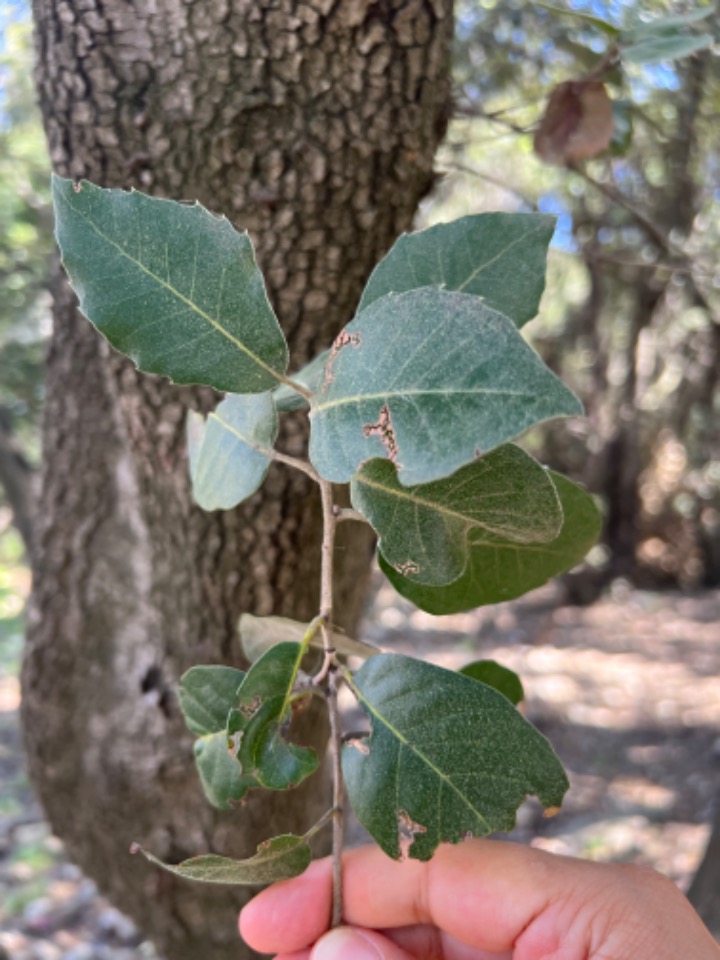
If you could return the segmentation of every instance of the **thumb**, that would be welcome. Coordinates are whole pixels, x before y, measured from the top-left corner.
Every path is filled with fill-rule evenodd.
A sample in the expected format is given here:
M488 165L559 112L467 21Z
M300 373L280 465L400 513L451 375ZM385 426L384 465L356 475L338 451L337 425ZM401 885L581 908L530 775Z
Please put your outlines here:
M333 929L318 940L311 953L310 960L413 960L413 958L389 939L374 931L345 926Z

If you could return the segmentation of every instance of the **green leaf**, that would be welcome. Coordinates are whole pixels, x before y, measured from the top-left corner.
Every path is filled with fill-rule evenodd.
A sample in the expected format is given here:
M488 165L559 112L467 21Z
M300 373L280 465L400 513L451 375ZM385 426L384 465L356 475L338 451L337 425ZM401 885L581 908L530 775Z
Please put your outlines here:
M83 180L76 188L71 181L53 177L56 231L65 266L84 313L113 346L131 358L145 372L164 375L181 384L196 383L235 393L257 393L276 387L287 367L287 345L269 302L249 237L236 231L226 219L215 217L198 204L186 205L121 190L103 190Z
M317 356L298 372L292 375L292 380L304 386L313 394L319 392L322 387L325 373L325 367L330 354L329 348ZM280 412L289 412L305 408L308 404L307 399L301 394L287 385L283 384L274 391L275 405Z
M310 457L318 472L329 481L348 482L363 462L378 456L388 458L397 465L401 484L431 483L518 435L533 424L552 417L582 413L581 404L533 352L509 319L486 306L475 296L429 288L384 297L367 307L339 336L327 364L324 389L311 402Z
M319 759L312 749L294 745L283 739L283 725L290 719L294 689L304 651L302 643L282 643L271 647L250 669L238 692L237 707L229 712L227 731L243 773L256 779L260 785L269 789L284 790L296 785L316 770Z
M617 37L620 31L617 27L605 20L599 17L580 10L559 8L543 0L536 0L536 5L553 13L559 15L569 16L595 27L610 37Z
M196 415L189 419L189 454L193 493L196 501L204 510L230 509L247 499L260 487L266 476L271 459L270 454L278 434L278 420L272 394L268 392L258 394L228 395L198 430Z
M432 483L408 487L399 483L395 467L388 460L373 460L363 466L352 480L351 495L353 506L367 517L380 538L379 549L386 560L402 575L417 583L439 585L450 583L460 577L468 562L470 537L477 531L521 543L547 542L556 538L562 526L562 511L553 483L548 474L535 460L518 447L507 444L446 478Z
M362 295L359 312L388 293L399 293L427 286L432 286L482 297L488 306L504 314L520 326L536 315L545 284L547 249L554 231L555 218L540 214L486 213L463 218L400 237L386 256L376 267Z
M501 693L515 706L524 699L524 691L522 683L519 677L515 672L493 660L485 659L473 662L460 669L460 674L491 687Z
M132 852L140 852L151 862L167 871L184 878L207 883L254 886L268 884L296 876L304 872L312 860L311 849L304 838L293 835L282 835L263 842L258 846L256 855L246 860L237 860L215 855L202 855L187 860L177 865L166 864L137 845L133 845Z
M194 743L194 755L203 789L210 803L220 809L228 809L241 800L249 789L259 787L258 782L253 777L245 776L238 762L229 752L226 728L228 712L238 704L238 690L246 675L243 671L231 667L215 665L191 667L180 679L179 702L187 727L200 738Z
M180 707L189 730L197 736L201 736L225 730L229 710L237 705L237 696L238 690L246 675L242 670L222 665L204 665L192 667L184 673L180 680L178 695Z
M251 662L258 660L267 650L281 642L290 642L301 643L312 625L277 616L259 617L246 613L241 615L239 623L240 638L243 650ZM353 639L334 629L331 633L332 644L338 654L345 656L354 656L366 659L380 653L379 649L367 643ZM323 649L322 635L318 632L310 639L310 645L318 649Z
M645 22L639 23L632 27L621 31L619 41L621 45L631 44L664 36L676 36L682 33L687 34L683 29L694 23L700 22L716 14L716 8L714 3L708 7L695 10L685 14L656 18Z
M681 58L712 46L713 38L710 34L696 35L685 34L672 37L660 37L628 46L621 47L620 52L623 61L639 65L656 63Z
M463 575L448 586L436 587L417 584L397 572L379 555L380 567L398 592L422 609L434 615L453 614L480 606L514 599L544 584L553 577L570 569L580 562L597 540L601 526L601 519L593 500L584 490L560 475L550 472L562 506L564 518L562 529L556 539L544 544L517 544L495 536L480 535L471 543L470 560Z
M517 808L528 795L537 795L544 807L558 807L569 784L562 767L547 740L527 722L502 694L469 678L412 658L386 653L367 662L348 682L373 724L370 738L350 740L343 750L343 768L349 799L361 823L389 856L428 859L442 841L457 842L469 835L479 836L513 827Z

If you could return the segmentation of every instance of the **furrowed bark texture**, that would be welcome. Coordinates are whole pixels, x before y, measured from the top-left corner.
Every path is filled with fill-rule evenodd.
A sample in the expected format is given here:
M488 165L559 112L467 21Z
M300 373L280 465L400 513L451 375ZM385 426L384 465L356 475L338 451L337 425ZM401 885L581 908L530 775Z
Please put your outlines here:
M218 815L202 797L173 690L181 672L196 662L241 663L235 632L240 611L310 618L317 611L319 556L318 500L305 476L274 466L265 487L242 510L206 516L191 504L183 439L187 406L209 409L216 401L210 390L177 388L141 374L112 352L77 312L73 295L59 272L55 284L55 330L50 355L43 492L36 530L37 562L23 683L23 711L31 773L52 824L79 863L173 960L241 957L234 919L240 895L179 881L127 855L132 839L173 862L206 850L246 857L258 841L282 831L307 829L329 802L319 775L294 793L253 797L241 811ZM398 233L409 228L418 201L431 185L433 153L444 129L449 87L451 0L201 0L186 4L176 0L37 0L38 85L54 169L61 175L202 203L250 230L297 368L326 345L349 318L370 270ZM354 524L342 524L338 549L337 617L350 626L357 620L371 551L369 538ZM281 446L294 455L305 449L302 422L289 420ZM324 721L305 721L305 739L324 744Z

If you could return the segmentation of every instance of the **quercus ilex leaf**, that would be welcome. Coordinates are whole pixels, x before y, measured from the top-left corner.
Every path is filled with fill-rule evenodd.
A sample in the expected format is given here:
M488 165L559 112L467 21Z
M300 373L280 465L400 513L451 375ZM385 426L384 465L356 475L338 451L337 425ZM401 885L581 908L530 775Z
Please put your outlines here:
M428 287L397 295L387 295L364 309L341 333L327 363L323 388L311 401L310 457L317 470L327 481L348 482L363 463L375 457L390 459L397 467L400 482L407 485L430 482L442 478L547 418L582 413L582 405L527 345L513 323L472 296Z
M151 862L165 870L183 878L209 883L246 886L263 885L294 877L304 872L311 862L312 852L305 838L289 834L276 837L259 844L256 855L246 860L236 860L211 854L194 857L176 865L165 863L138 845L133 845L132 852L140 852Z
M83 180L77 187L71 181L53 177L56 233L65 266L84 313L113 346L131 358L142 371L165 375L178 384L205 384L226 392L253 393L274 389L285 374L288 358L286 342L269 302L248 235L237 232L224 217L215 217L198 204L185 205L135 192L101 189Z
M446 586L429 586L414 582L394 569L379 555L380 567L398 592L422 609L436 615L451 614L473 609L478 606L511 600L526 593L580 563L597 540L601 530L601 518L592 498L580 487L558 474L550 471L563 511L563 525L558 537L546 543L520 544L495 535L487 535L478 530L471 541L469 562L461 577Z
M405 577L417 583L440 585L455 581L467 566L471 543L476 531L481 535L495 535L512 542L541 543L556 539L562 525L562 511L555 487L547 472L531 457L518 447L507 444L442 480L416 486L404 486L399 482L394 464L384 460L373 460L363 466L351 481L352 505L367 517L379 536L379 550L386 561Z
M230 509L251 496L262 484L269 468L271 453L278 431L277 414L272 394L268 392L258 394L228 395L205 420L197 414L191 413L188 422L188 444L193 494L198 504L205 510Z
M188 729L199 738L194 743L194 755L203 788L210 803L220 809L227 809L242 800L248 790L260 786L255 778L245 775L234 757L229 753L226 728L228 713L238 702L238 690L246 675L243 671L228 666L211 665L193 667L182 676L178 693L180 706Z
M257 661L252 665L238 691L237 702L228 715L227 732L232 751L243 773L252 777L262 786L269 789L284 790L296 785L315 771L318 765L318 757L312 749L295 745L285 740L283 727L290 718L294 696L294 690L305 649L302 644L288 642L274 645Z
M388 293L399 293L430 286L482 297L488 306L508 316L518 327L536 315L545 284L547 250L554 230L555 218L541 214L520 214L488 213L470 216L400 237L374 270L363 293L358 313Z
M527 722L503 694L475 680L408 657L386 654L369 660L355 675L345 677L371 721L371 736L349 741L343 750L343 768L349 797L357 817L388 856L428 859L441 842L457 842L468 835L483 836L495 830L507 830L513 827L517 808L528 795L536 795L545 808L559 806L568 787L567 778L548 741Z
M524 691L522 683L519 677L516 673L493 660L486 659L473 662L459 669L460 674L485 684L500 692L514 705L519 704L524 698Z

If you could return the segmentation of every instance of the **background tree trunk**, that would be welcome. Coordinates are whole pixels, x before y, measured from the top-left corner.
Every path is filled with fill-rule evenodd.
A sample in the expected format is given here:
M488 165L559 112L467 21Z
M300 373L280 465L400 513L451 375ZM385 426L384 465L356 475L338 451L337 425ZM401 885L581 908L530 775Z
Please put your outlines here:
M132 916L171 960L238 958L234 894L179 882L126 855L133 838L160 856L174 861L206 850L248 856L258 841L277 832L307 829L328 802L319 776L291 795L254 798L242 810L220 816L202 797L172 689L182 671L195 662L240 663L235 621L242 610L310 618L317 608L318 508L305 477L273 467L265 487L242 510L205 516L190 503L183 422L188 404L207 410L216 400L210 390L179 388L140 374L107 347L75 309L74 297L59 272L55 282L55 330L50 353L43 488L36 532L37 555L23 683L23 715L31 774L54 829L83 868ZM297 368L327 344L352 314L367 274L398 233L409 227L418 201L432 183L432 158L447 116L451 0L214 0L123 3L118 0L37 0L38 87L54 168L60 174L202 203L250 230ZM357 621L370 554L369 537L344 525L353 545L339 544L338 614L347 626ZM302 423L289 419L281 442L290 453L305 449ZM317 745L324 743L324 721L307 720L305 734Z

